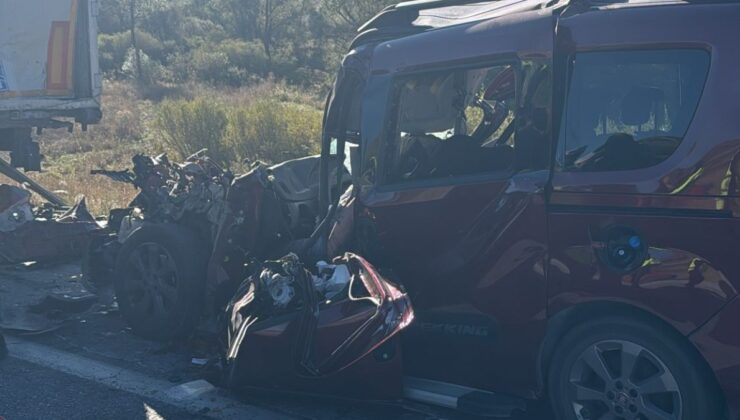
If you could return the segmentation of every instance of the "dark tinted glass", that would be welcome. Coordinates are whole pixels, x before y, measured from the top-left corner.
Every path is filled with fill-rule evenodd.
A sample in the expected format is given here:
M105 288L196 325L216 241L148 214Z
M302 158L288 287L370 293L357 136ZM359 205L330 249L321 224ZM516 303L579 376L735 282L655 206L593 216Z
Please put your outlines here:
M581 53L576 55L573 64L562 133L565 141L560 150L559 161L565 171L607 171L639 169L655 165L666 159L677 149L687 130L698 105L709 69L709 53L699 50L663 50L659 51L633 51Z

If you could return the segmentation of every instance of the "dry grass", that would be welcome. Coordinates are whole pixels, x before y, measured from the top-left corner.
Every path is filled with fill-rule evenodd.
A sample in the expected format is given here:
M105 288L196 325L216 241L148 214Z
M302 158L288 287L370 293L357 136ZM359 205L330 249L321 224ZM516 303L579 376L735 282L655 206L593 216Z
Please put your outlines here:
M101 168L122 169L130 166L130 159L131 155L122 148L71 154L55 159L44 161L43 173L27 173L28 176L66 200L69 204L73 204L80 195L86 196L89 209L96 215L105 216L111 208L124 207L131 201L136 192L132 186L114 182L104 177L90 175L90 170ZM15 183L0 174L0 183ZM41 197L34 197L35 202L41 202Z
M41 144L41 150L45 156L42 173L28 173L29 176L50 190L55 191L68 202L73 203L78 195L85 195L90 209L95 215L105 215L110 209L127 205L136 193L132 186L113 182L104 177L90 175L91 169L123 169L129 167L132 153L147 152L157 148L151 146L151 141L146 137L148 121L152 112L153 103L141 100L134 87L126 83L108 82L105 87L103 98L103 111L104 117L101 124L90 126L88 132L81 132L78 125L73 133L69 133L64 130L46 130L37 139ZM9 181L0 176L0 183Z
M316 137L316 120L320 126L320 115L308 119L296 117L296 109L308 108L317 113L322 104L319 94L297 90L284 84L269 81L258 85L229 90L222 90L200 85L150 87L142 90L127 82L106 81L103 96L103 119L100 124L89 127L88 132L81 132L78 126L72 134L62 130L45 130L43 135L38 137L44 155L43 172L27 174L32 178L72 203L80 195L86 195L89 209L96 215L106 215L110 209L127 205L137 192L132 186L114 182L105 177L89 175L91 170L101 168L115 170L130 168L132 155L138 153L155 154L167 151L167 146L158 137L155 121L159 106L158 102L165 99L192 99L204 96L216 98L228 109L248 107L256 102L268 99L289 104L290 117L297 127L307 127L296 134L295 129L282 133L288 140L306 137ZM287 155L304 155L310 151L303 149L299 152L291 151ZM283 147L297 147L292 142L286 141ZM1 174L0 182L9 182Z
M93 214L100 215L106 215L110 209L124 207L129 203L136 193L133 186L115 182L103 176L90 176L90 170L101 168L121 169L130 166L130 154L121 149L82 153L66 156L51 162L47 163L42 173L31 175L34 179L46 187L54 191L71 203L80 195L86 196L88 205Z

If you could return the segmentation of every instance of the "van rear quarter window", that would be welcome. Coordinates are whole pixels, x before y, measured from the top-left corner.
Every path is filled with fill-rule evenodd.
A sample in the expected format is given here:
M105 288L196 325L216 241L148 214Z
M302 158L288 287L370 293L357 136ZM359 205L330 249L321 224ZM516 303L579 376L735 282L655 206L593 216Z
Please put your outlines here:
M707 51L688 49L658 50L587 52L576 54L572 60L570 82L562 127L558 161L563 171L582 172L633 170L653 166L667 159L679 146L696 111L708 74L710 55Z

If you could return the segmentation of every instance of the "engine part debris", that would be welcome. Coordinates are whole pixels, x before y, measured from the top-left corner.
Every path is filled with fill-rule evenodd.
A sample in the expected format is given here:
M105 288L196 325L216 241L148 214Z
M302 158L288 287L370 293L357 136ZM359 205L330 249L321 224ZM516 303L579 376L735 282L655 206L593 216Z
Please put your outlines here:
M91 171L91 174L105 176L115 181L132 185L140 191L126 208L111 210L108 220L108 236L92 243L85 256L83 266L83 278L89 288L107 296L112 296L113 269L120 246L139 228L147 223L176 223L185 225L208 241L214 240L226 209L226 194L234 178L231 172L222 168L208 157L202 149L181 163L172 163L166 155L150 156L138 154L132 157L132 168L118 171L100 169Z
M318 274L313 277L315 289L326 299L330 299L340 292L349 284L351 275L347 266L343 264L337 265L333 265L329 264L324 261L319 261L316 265Z
M135 155L132 159L132 168L120 171L96 170L92 174L106 176L116 181L131 184L140 191L126 208L111 210L108 220L108 235L92 243L84 259L83 280L88 287L100 295L111 296L117 262L121 251L135 233L149 226L162 225L175 225L197 241L203 256L208 258L206 270L200 274L207 279L203 295L205 323L217 319L243 280L256 273L246 268L254 262L276 259L291 252L305 254L306 244L316 244L316 257L306 259L312 263L326 257L324 243L312 239L321 212L318 206L318 192L321 158L317 156L296 159L271 166L256 162L246 174L237 177L211 160L203 149L180 163L171 162L166 155L153 156ZM272 292L273 300L278 307L290 307L296 293L294 284L282 277L266 274L263 279L265 289ZM188 318L192 305L170 305L177 314L166 314L165 318ZM351 180L346 168L333 168L332 173L341 172L339 189L346 190ZM217 328L208 328L213 333Z
M111 223L118 232L120 242L124 240L140 221L155 222L177 222L190 215L204 216L211 234L215 235L216 228L224 210L226 193L234 177L229 171L223 169L206 155L204 149L189 157L182 163L172 163L165 153L155 157L143 155L135 155L132 159L133 168L120 171L98 170L90 171L94 175L104 175L115 181L133 184L140 192L127 208L111 215Z

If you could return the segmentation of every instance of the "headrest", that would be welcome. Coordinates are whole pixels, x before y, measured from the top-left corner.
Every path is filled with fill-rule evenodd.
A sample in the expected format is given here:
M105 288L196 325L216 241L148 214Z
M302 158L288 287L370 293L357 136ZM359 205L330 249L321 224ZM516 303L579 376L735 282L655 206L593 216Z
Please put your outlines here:
M659 88L646 86L634 86L622 100L621 109L621 119L624 124L634 126L645 124L650 120L656 103L662 102L664 97L663 91Z
M512 67L507 67L494 77L488 86L484 94L484 100L494 100L501 101L515 97L516 81L515 73Z
M448 130L453 127L460 113L459 109L455 106L460 95L456 94L455 78L451 75L408 81L404 84L398 127L399 131L415 134L437 132Z

